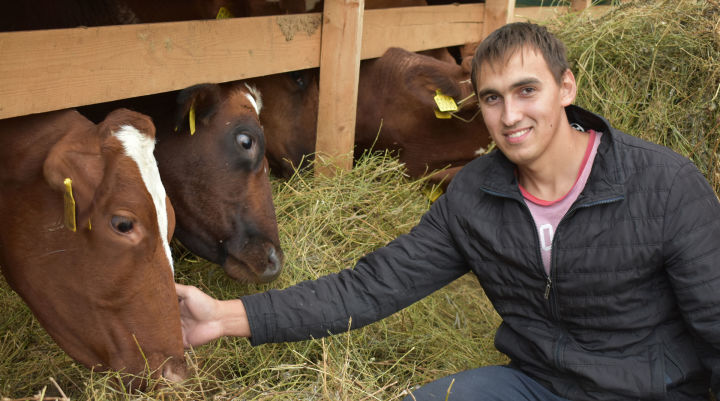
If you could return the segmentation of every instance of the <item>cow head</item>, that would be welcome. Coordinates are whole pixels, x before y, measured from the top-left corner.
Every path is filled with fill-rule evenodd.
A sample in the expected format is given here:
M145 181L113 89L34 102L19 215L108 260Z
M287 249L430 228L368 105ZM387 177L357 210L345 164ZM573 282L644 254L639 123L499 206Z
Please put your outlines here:
M489 144L490 138L482 118L478 112L477 103L469 80L470 74L459 65L397 48L389 48L381 58L361 63L356 128L356 152L368 149L389 149L397 151L400 161L404 163L410 176L417 177L449 167L445 172L431 176L430 182L447 184L457 170L474 158L481 149ZM434 99L438 89L442 94L452 97L457 102L464 100L453 118L438 118L435 113L438 108Z
M156 152L160 170L177 215L176 237L193 253L222 266L228 275L240 281L267 282L275 279L282 269L283 254L280 245L265 152L265 137L259 119L262 102L258 91L241 81L222 85L204 84L184 89L178 96L178 112L175 122L176 132L162 132Z
M295 169L307 167L315 148L319 93L319 69L314 69L304 70L259 77L248 80L264 94L263 111L260 118L265 130L266 141L267 145L266 152L271 171L277 176L288 178L294 173Z
M89 367L141 374L148 369L175 381L185 376L185 367L178 306L173 284L172 262L167 244L174 227L174 214L163 189L152 153L154 144L154 128L148 117L126 110L118 110L97 126L72 111L9 120L0 126L0 135L35 136L38 144L48 143L49 150L37 148L24 153L37 155L35 166L21 165L18 170L37 171L2 193L0 261L9 284L25 301L45 329L70 356ZM130 385L142 385L142 379L127 378ZM54 144L46 142L50 138L57 139Z

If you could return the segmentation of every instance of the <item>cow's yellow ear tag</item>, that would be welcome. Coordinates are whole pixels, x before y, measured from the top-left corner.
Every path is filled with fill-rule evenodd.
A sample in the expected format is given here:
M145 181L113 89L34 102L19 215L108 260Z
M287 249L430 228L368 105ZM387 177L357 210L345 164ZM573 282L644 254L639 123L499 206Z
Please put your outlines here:
M216 16L216 19L221 19L234 18L234 16L230 11L230 10L223 6L224 7L220 7Z
M72 180L69 178L65 178L64 181L65 190L64 195L64 224L70 231L76 232L77 228L76 223L76 206L74 198L72 192Z
M453 98L449 96L444 94L437 88L434 98L440 112L453 112L458 110L458 107Z
M451 119L452 117L451 113L449 112L443 112L436 110L434 110L436 118L441 119Z
M194 103L193 103L190 108L189 113L189 120L190 134L192 135L194 134L196 129L195 112Z
M438 186L435 186L431 187L427 187L423 190L426 196L431 203L435 202L444 192L442 188Z

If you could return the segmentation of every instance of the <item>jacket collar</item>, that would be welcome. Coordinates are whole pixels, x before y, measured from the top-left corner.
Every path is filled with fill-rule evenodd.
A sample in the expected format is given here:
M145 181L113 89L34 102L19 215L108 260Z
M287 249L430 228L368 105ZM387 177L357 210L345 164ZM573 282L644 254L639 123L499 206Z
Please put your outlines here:
M622 133L611 126L607 120L600 116L574 105L565 108L570 123L578 123L585 129L591 129L603 133L600 145L594 160L591 172L585 187L576 203L585 204L615 200L623 197L625 176L618 147ZM522 200L515 174L515 165L497 149L487 156L490 160L484 176L481 180L480 185L483 190L494 195L509 197Z

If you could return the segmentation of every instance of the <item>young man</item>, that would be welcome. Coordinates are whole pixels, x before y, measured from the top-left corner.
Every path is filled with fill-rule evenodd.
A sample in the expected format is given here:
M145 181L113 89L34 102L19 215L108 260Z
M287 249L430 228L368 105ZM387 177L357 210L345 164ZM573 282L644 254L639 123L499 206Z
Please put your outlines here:
M680 400L707 399L710 388L716 396L720 390L720 203L706 180L690 161L667 149L625 134L611 127L605 119L575 106L576 83L566 61L564 46L542 26L518 22L498 29L481 43L473 62L473 82L487 126L499 150L468 163L412 231L360 259L355 268L290 287L228 301L216 301L195 288L178 285L185 343L199 345L226 334L250 337L252 344L301 340L345 331L351 316L353 329L377 321L407 306L472 270L503 320L496 334L496 347L511 358L510 366L477 368L437 380L413 392L407 400L444 400L452 380L449 400Z

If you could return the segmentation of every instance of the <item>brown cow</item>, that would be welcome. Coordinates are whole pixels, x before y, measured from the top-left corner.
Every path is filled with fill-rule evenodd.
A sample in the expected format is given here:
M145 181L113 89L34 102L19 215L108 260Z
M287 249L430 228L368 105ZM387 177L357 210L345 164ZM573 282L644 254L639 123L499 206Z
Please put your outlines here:
M262 103L259 92L242 81L224 84L201 84L176 92L124 100L80 108L81 112L95 120L107 110L122 106L151 116L157 128L157 146L155 152L163 182L174 205L177 218L175 237L193 253L222 266L229 276L239 281L266 282L275 279L282 269L283 254L280 246L265 151L265 138L259 119ZM194 114L195 131L191 134L190 122L191 107Z
M469 73L456 63L446 62L398 48L390 48L381 58L362 61L360 69L355 138L356 156L368 149L395 151L412 177L419 178L430 172L448 167L444 172L432 176L429 182L447 185L459 168L475 157L477 152L489 144L490 138L478 109L469 80ZM280 166L271 165L275 173L286 177L293 171L291 166L300 166L314 150L317 113L317 69L296 76L296 82L284 74L272 76L273 81L263 85L255 79L251 79L266 96L265 107L273 112L265 113L263 122L266 128L267 156L270 161L281 162ZM433 99L437 89L458 101L467 99L456 114L460 118L438 119L435 115L436 104ZM281 84L289 88L295 86L295 90L283 89L279 93L293 92L292 98L278 96L278 92L272 92ZM298 119L300 115L314 117Z
M294 173L295 169L305 167L311 159L311 155L315 150L315 136L318 112L319 87L318 82L319 78L318 69L310 69L247 79L264 95L263 108L260 118L265 130L266 142L266 154L272 173L278 176L288 178Z
M388 149L396 151L411 177L420 177L431 171L451 167L448 171L432 177L431 182L438 182L444 178L444 187L451 180L457 170L475 157L491 140L478 109L468 73L461 66L397 48L390 48L381 58L364 61L360 69L355 139L356 152L368 149ZM436 117L435 111L438 107L434 100L437 89L457 102L463 101L455 117L444 119Z
M168 244L175 223L172 208L166 197L152 153L155 129L148 117L126 110L112 112L100 125L95 125L72 109L56 112L0 120L0 265L8 283L23 299L41 324L64 351L89 368L120 370L134 374L143 374L147 362L150 369L174 381L186 376L178 306L173 283L172 261ZM139 379L128 379L130 385L138 385Z

